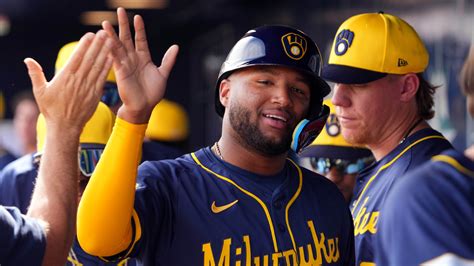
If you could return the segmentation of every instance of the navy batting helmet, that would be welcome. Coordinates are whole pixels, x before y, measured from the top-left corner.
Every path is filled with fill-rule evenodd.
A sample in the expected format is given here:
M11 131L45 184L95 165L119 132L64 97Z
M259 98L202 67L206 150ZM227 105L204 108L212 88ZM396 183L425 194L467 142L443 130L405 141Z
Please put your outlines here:
M322 63L322 58L319 50L314 41L301 31L287 26L273 25L255 28L249 31L235 44L222 65L220 71L216 86L215 99L216 112L222 117L225 109L221 103L219 97L219 89L221 81L229 76L233 71L244 68L258 65L281 66L292 68L307 76L311 83L311 92L310 107L307 117L309 120L317 118L321 110L322 104L322 100L330 91L330 87L325 81L320 78L320 74Z

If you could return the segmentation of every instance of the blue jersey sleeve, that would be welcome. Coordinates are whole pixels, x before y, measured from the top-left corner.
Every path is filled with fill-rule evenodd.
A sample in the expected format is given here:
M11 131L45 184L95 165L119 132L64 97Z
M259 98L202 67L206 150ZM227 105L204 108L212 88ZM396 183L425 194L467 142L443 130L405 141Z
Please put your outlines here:
M474 230L472 226L474 223L472 193L474 186L474 170L473 163L465 159L458 160L450 155L446 157L466 171L464 173L449 163L438 161L430 161L403 177L390 193L384 207L386 211L384 216L380 218L380 231L376 239L376 265L417 265L438 259L446 255L452 256L456 263L447 265L457 265L461 261L470 260L474 263Z
M0 265L4 266L9 265L41 265L46 247L46 240L43 228L37 220L31 219L21 215L18 209L14 208L0 206L0 233L1 237L0 246Z

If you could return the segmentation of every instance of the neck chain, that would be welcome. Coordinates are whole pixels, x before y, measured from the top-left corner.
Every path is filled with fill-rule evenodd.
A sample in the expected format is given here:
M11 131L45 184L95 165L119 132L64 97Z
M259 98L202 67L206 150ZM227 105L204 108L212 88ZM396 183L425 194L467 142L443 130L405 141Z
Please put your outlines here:
M222 160L224 160L221 152L219 146L218 142L215 142L215 144L213 146L214 153Z
M423 120L422 118L419 118L407 131L403 138L402 139L399 144L403 143L409 135L414 129L416 126L420 124Z

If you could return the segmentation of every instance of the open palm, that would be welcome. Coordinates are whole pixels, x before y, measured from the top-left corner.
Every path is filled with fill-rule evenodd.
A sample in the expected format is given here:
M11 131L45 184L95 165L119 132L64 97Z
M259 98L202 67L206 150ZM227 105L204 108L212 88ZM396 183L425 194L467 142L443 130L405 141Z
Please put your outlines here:
M178 46L174 45L170 47L163 57L162 64L158 67L152 62L148 46L143 19L138 15L134 16L135 38L135 45L130 32L129 23L125 9L118 7L117 12L119 24L119 37L115 32L111 24L105 20L103 27L115 42L112 53L114 58L114 66L119 93L122 100L123 104L119 111L119 116L129 122L137 124L146 123L155 105L162 99L164 95L169 74L175 62L178 51Z

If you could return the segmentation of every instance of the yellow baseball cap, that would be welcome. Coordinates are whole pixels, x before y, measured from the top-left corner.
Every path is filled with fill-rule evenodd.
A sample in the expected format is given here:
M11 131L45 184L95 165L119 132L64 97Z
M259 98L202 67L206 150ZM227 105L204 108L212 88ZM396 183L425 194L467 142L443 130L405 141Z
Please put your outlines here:
M81 146L92 144L98 146L104 147L108 140L113 128L115 120L115 116L112 112L108 106L101 102L100 101L95 112L86 124L80 136L80 141ZM40 114L37 121L37 153L41 153L43 151L46 134L46 123L43 115Z
M189 132L189 125L188 116L184 108L177 103L163 98L155 107L152 112L145 135L147 137L153 140L172 142L184 141L188 136Z
M347 84L358 84L367 83L381 78L389 74L423 73L427 67L429 62L429 56L426 48L422 41L414 29L406 22L399 17L381 12L377 13L369 13L356 15L346 20L339 28L334 39L329 59L328 65L323 68L322 77L333 82Z
M59 51L55 65L55 71L56 73L65 66L65 65L71 56L74 50L78 43L76 40L75 42L71 42L63 46ZM112 67L107 76L106 81L114 83L116 83L116 79L115 74L113 70L113 68Z
M313 157L337 159L341 159L350 160L372 156L371 151L363 146L352 145L345 141L341 133L341 128L335 113L335 108L329 99L326 100L322 103L329 106L331 111L324 128L313 142L299 154L302 157Z

